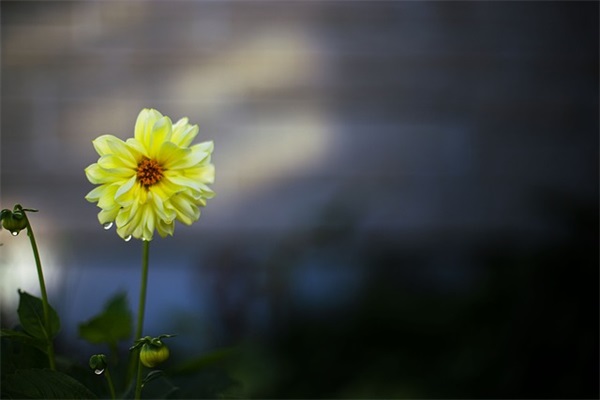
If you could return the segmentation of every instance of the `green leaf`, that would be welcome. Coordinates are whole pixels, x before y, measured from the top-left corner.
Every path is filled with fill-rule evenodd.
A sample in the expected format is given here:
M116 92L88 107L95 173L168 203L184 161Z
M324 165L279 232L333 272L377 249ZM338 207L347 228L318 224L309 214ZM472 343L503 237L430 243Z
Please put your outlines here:
M28 346L34 347L46 353L47 351L47 345L45 341L41 340L30 335L26 333L7 329L2 329L0 332L0 337L5 338L19 342Z
M163 375L163 371L161 370L156 370L149 372L142 382L142 387L149 382L150 382L162 376Z
M97 397L88 389L78 381L63 373L47 369L28 369L24 370L18 370L14 373L8 375L3 379L2 390L3 397L27 399L93 399Z
M111 298L105 305L103 312L89 320L79 325L79 336L88 341L95 344L104 343L114 345L120 340L127 340L131 335L133 318L127 302L126 293L122 292Z
M29 345L19 340L15 340L3 335L0 339L0 370L2 378L6 375L20 369L41 368L48 368L48 358L46 354L38 348ZM0 394L0 398L5 398L5 397ZM2 388L2 384L0 382L0 389Z
M60 321L58 315L54 309L48 303L49 319L49 326L45 328L44 317L43 304L42 300L23 291L19 290L20 300L19 305L17 310L21 325L27 333L36 338L46 340L51 340L56 336L60 329Z

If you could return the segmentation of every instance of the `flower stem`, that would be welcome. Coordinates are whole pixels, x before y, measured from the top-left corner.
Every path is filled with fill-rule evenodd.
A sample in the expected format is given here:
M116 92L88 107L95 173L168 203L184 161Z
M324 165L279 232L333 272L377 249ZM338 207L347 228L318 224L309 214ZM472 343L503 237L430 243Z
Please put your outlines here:
M140 350L136 350L135 354L137 359L137 375L136 380L135 395L134 399L137 400L141 399L142 383L142 366L139 357Z
M50 370L56 370L54 350L52 339L49 335L50 329L49 310L49 306L44 277L40 258L33 230L24 209L23 214L27 224L27 234L30 239L32 250L34 255L42 298L44 319L47 343L47 352Z
M150 241L143 240L142 270L142 274L140 292L140 298L139 302L137 324L135 336L136 340L142 338L142 333L144 318L146 297L149 257L149 247ZM142 367L139 360L139 349L135 355L137 359L137 374L135 394L135 399L141 399L142 379Z
M144 319L146 297L147 285L148 270L149 258L149 247L150 241L143 240L143 244L142 267L142 276L141 281L137 323L136 331L135 335L136 339L141 339L142 334Z
M107 367L104 374L108 384L111 396L112 399L115 400L116 398L116 396L115 391L112 379L108 368Z

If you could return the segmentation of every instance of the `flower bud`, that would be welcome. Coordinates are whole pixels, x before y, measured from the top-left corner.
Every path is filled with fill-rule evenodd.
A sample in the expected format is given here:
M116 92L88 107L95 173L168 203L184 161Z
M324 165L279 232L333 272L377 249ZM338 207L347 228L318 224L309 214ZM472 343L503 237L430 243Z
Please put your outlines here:
M16 236L21 230L27 228L27 220L22 212L12 212L6 209L1 212L2 226L3 228L9 230L12 234Z
M169 355L169 350L167 346L159 340L156 340L151 343L144 343L140 351L140 360L143 365L149 368L152 368L168 359Z
M152 368L168 359L169 355L169 350L162 340L164 338L169 338L176 335L164 334L154 338L146 336L135 341L133 346L128 350L132 351L136 349L140 349L139 358L141 363L148 368Z
M104 354L100 354L96 355L92 355L90 358L89 363L90 368L93 369L96 374L99 375L103 373L107 366L106 357Z

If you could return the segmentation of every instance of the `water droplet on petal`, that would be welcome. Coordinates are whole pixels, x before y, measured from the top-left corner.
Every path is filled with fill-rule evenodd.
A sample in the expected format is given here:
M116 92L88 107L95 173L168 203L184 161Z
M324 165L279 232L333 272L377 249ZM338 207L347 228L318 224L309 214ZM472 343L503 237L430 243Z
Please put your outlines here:
M97 375L101 375L104 371L104 369L95 369L94 373Z
M109 222L104 224L103 223L103 227L105 230L109 230L113 225L113 222Z
M19 233L19 231L11 231L11 233L13 236L17 236Z
M132 235L129 235L127 236L123 239L127 242L131 240L132 239Z

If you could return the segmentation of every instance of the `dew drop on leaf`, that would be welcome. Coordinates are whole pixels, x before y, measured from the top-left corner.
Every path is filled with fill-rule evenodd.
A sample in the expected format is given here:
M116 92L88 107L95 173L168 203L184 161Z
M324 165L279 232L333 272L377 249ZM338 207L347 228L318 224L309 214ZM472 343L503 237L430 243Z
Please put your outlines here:
M97 375L101 375L104 371L104 369L95 369L94 373Z
M104 224L103 223L103 227L105 230L109 230L113 225L113 222L109 222Z
M17 236L19 233L19 231L11 231L11 233L13 236Z
M131 240L132 239L132 235L129 235L127 236L123 239L127 242Z

